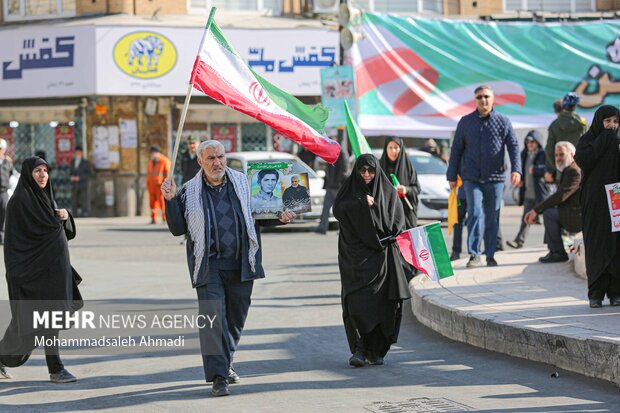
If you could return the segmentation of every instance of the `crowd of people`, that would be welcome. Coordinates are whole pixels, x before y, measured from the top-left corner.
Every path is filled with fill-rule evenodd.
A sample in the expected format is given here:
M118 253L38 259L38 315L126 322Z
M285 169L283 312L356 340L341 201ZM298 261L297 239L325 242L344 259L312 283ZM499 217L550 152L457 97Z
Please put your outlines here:
M517 236L506 244L516 249L524 246L529 225L536 224L542 214L548 254L538 260L544 264L569 260L561 235L584 232L590 308L600 308L606 296L612 306L620 306L620 232L612 232L605 185L620 182L620 111L611 105L598 108L588 130L584 119L574 113L580 97L571 92L564 97L556 120L550 126L545 148L541 134L535 130L527 133L521 152L509 118L495 111L493 88L483 85L474 90L476 109L459 120L448 162L447 179L461 201L451 259L460 259L462 228L467 227L468 269L483 266L481 255L486 255L486 266L497 267L500 210L506 176L505 153L509 155L510 184L519 188L519 202L523 207L522 223ZM191 286L196 290L200 313L207 313L206 303L218 301L222 324L218 334L203 328L199 331L205 380L212 383L212 396L230 395L229 385L241 381L232 362L248 314L254 281L263 278L260 226L284 225L296 218L296 212L285 209L274 219L255 220L251 204L272 196L280 175L274 170L264 169L257 176L261 191L253 196L247 176L227 166L224 146L216 140L202 141L191 136L181 160L183 186L178 190L170 174L170 162L156 145L152 147L146 176L153 224L160 215L173 235L186 235L186 252ZM403 260L393 239L404 230L417 226L420 182L401 138L386 138L380 160L370 153L359 156L348 174L346 149L327 171L325 206L318 232L326 233L330 206L339 223L338 246L343 324L351 353L350 366L381 365L392 344L398 340L403 301L411 297L408 284L417 271ZM90 166L78 147L70 169L75 196L72 212L58 208L48 175L49 165L42 157L31 157L23 161L21 177L12 198L5 197L5 172L11 161L3 155L7 144L0 139L0 218L7 217L0 238L3 242L10 299L56 300L69 312L81 307L80 278L69 261L67 242L76 235L73 214L88 215ZM34 334L56 337L59 330L39 331L24 330L19 321L20 306L12 303L13 319L0 344L0 376L11 377L6 368L24 364L32 353ZM57 348L44 348L51 381L68 383L77 379L64 368ZM283 195L284 201L294 199L297 192L307 191L296 174ZM426 141L426 150L441 157L433 142ZM24 295L23 285L31 286Z
M458 124L450 156L447 178L452 188L457 187L457 178L462 179L462 187L458 187L459 209L451 259L460 259L462 230L466 222L467 230L468 268L481 266L481 240L485 242L486 266L497 266L494 255L497 245L500 211L505 175L504 157L507 149L510 161L511 184L519 189L519 205L523 205L523 215L520 228L514 239L506 242L509 247L517 249L523 247L529 226L540 222L539 217L543 217L545 243L548 249L548 254L538 259L542 264L569 261L563 236L571 236L582 232L585 247L589 305L593 308L601 308L606 296L611 306L620 306L620 232L613 232L605 186L620 182L620 139L618 135L619 110L612 106L602 106L596 111L589 130L585 119L575 112L580 97L571 91L559 101L553 102L557 117L549 126L545 148L541 134L537 130L528 131L524 141L524 147L519 156L517 142L510 120L493 110L494 97L491 87L481 86L475 90L476 110L462 118Z

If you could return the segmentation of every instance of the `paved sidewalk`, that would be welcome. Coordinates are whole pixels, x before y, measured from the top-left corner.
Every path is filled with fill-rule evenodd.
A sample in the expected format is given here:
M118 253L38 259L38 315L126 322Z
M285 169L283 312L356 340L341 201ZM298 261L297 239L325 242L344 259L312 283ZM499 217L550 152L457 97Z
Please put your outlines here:
M537 258L546 254L546 246L535 247L496 253L496 258L500 266L492 268L465 269L467 257L453 262L455 275L439 282L425 281L418 276L410 286L414 294L413 312L420 322L447 337L486 349L514 356L547 363L568 370L620 384L620 307L609 307L607 300L601 309L589 309L587 298L587 282L577 276L573 269L573 262L553 264L539 264Z

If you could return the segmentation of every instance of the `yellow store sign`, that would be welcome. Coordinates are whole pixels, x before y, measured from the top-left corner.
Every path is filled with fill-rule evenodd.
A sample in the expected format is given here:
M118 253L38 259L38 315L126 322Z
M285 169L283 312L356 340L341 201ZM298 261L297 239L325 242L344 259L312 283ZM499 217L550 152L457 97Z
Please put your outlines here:
M177 61L177 51L172 42L160 34L154 32L144 31L130 33L121 38L114 46L114 60L119 69L130 76L141 79L151 79L160 77L172 70Z

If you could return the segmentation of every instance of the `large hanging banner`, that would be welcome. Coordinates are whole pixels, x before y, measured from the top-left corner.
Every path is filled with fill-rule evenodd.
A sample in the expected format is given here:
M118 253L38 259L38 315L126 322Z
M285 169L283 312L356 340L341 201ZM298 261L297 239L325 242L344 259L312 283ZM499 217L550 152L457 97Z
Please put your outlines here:
M351 54L355 71L357 96L359 100L359 124L366 135L388 135L423 137L450 137L461 117L475 110L474 88L483 84L491 86L495 92L495 106L498 111L508 116L516 129L546 127L555 117L552 108L553 102L572 90L583 97L576 111L589 121L598 107L603 104L620 105L620 79L620 49L620 21L608 21L573 23L509 23L421 19L401 16L364 13L361 25L352 29L363 33L363 38L352 47Z

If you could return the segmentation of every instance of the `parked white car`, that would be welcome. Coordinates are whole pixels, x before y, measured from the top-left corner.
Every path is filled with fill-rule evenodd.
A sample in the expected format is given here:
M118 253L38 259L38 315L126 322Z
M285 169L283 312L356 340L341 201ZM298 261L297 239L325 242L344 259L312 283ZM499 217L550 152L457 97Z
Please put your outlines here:
M311 202L311 211L300 215L295 221L300 222L320 219L323 207L323 201L325 196L324 181L318 174L298 157L289 153L279 152L257 151L250 151L248 152L232 152L226 154L227 164L231 168L244 173L247 173L248 162L293 162L293 173L307 173L309 178Z
M415 168L420 182L421 192L419 196L420 202L418 206L418 218L423 219L447 219L448 205L448 199L450 192L450 188L446 178L447 166L444 162L437 158L426 152L414 149L407 149L407 155ZM382 149L373 149L373 154L379 159L382 154Z

